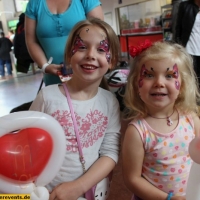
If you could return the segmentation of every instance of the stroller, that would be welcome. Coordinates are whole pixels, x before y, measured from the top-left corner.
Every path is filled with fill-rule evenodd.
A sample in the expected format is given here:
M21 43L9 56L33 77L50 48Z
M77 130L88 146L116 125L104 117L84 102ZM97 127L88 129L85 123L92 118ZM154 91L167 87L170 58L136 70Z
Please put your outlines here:
M115 70L112 71L107 73L105 76L105 77L107 80L108 85L111 92L114 93L119 102L121 112L122 111L123 111L125 106L124 105L123 100L123 96L125 92L126 82L127 84L127 78L130 71L130 67L127 61L120 61L118 65Z

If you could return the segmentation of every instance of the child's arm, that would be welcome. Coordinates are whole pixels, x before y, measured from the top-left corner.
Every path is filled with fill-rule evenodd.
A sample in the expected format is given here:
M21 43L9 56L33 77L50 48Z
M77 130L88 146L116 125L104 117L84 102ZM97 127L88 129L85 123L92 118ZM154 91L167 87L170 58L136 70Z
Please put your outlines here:
M50 200L54 200L56 196L60 200L75 200L86 192L96 184L100 182L102 180L112 171L115 166L116 162L118 161L118 157L120 145L119 146L120 140L120 118L119 105L116 99L117 98L115 98L111 96L109 102L111 102L109 106L108 105L108 109L110 109L110 114L108 118L108 124L105 135L103 141L99 150L100 158L93 163L86 173L77 179L73 181L65 183L64 183L60 185L54 189L50 196Z
M50 200L58 199L61 200L73 200L77 199L96 184L97 183L99 182L104 178L111 172L115 165L115 161L110 158L105 156L106 157L100 157L89 169L86 173L76 180L74 181L68 182L61 184L54 189L50 196Z
M144 200L167 200L167 198L168 194L160 190L154 186L141 176L142 172L142 166L145 152L143 147L143 143L139 134L137 130L134 126L130 125L129 125L125 133L124 140L122 146L122 159L123 173L125 184L132 193ZM185 197L174 197L170 199L173 200L185 200Z

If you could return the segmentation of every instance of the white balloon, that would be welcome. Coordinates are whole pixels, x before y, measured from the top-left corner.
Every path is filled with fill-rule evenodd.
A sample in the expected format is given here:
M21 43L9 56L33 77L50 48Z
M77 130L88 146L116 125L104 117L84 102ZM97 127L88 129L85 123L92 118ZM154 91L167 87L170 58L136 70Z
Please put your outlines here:
M34 191L32 192L30 196L31 198L31 200L49 200L49 191L44 187L38 186L40 187L36 187Z
M23 184L19 184L21 185L11 182L10 182L4 178L0 178L0 193L13 194L30 194L35 188L35 184L33 183Z
M39 188L37 191L37 186L44 186L51 182L58 172L64 160L66 148L66 141L64 132L62 128L58 122L52 117L44 113L33 111L24 111L20 112L12 113L2 117L0 117L0 137L6 134L15 130L23 129L28 128L40 128L44 130L49 133L52 138L53 146L52 153L48 162L45 167L41 173L36 179L35 183L23 184L16 184L6 179L2 179L0 176L0 191L3 193L13 193L17 194L26 193L30 193L36 191L40 194L42 194L38 191L42 191L45 195L44 189ZM45 200L44 197L40 198L38 194L38 199Z

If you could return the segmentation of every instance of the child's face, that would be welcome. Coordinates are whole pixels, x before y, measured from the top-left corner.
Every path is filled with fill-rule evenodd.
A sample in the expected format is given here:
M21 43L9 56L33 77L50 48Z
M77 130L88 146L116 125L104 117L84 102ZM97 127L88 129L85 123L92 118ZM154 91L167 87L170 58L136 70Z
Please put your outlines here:
M87 26L82 28L80 31L79 35L76 37L74 45L72 49L72 56L70 62L71 65L73 69L73 78L78 77L82 79L83 80L92 81L97 80L97 81L101 80L104 75L111 66L111 58L110 49L106 34L105 33L102 29L96 26L90 25Z
M166 58L168 59L156 60L151 60L144 63L141 67L139 78L137 83L140 97L147 107L147 109L154 109L152 110L163 108L169 108L174 106L175 101L177 98L179 94L181 85L181 78L178 70L178 66L173 62L170 59Z

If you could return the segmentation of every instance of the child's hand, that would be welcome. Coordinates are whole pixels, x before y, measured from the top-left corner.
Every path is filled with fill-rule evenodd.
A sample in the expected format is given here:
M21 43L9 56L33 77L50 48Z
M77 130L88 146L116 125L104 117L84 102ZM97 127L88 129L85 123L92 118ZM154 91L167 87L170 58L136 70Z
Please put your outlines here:
M50 196L49 200L77 200L83 193L81 189L81 187L78 183L77 181L73 181L69 182L63 183L54 188L50 195Z

